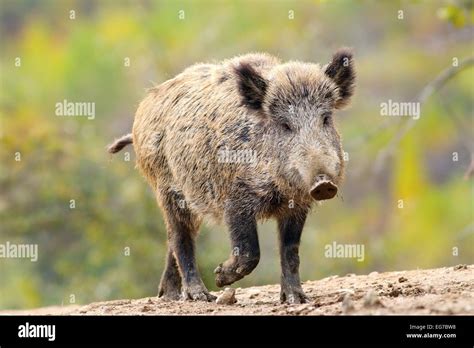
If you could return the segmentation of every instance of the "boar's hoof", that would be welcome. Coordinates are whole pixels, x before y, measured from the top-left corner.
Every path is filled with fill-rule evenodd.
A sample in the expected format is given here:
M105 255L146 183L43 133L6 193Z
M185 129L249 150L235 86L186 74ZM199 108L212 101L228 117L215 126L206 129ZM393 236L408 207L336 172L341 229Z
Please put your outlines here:
M209 291L203 286L193 286L185 288L184 288L182 293L182 297L184 300L199 301L213 302L215 301L217 297L209 293Z
M298 304L305 303L309 301L309 299L305 294L302 289L282 289L280 295L280 299L282 303L294 304Z
M218 266L214 271L216 275L215 280L217 286L222 287L233 283L241 279L252 272L252 271L257 265L259 261L259 258L240 258L236 257L228 260Z
M158 290L158 297L163 299L172 301L175 300L179 300L181 297L181 279L179 273L175 274L167 272L165 274L162 278L159 285Z
M181 297L181 293L179 288L169 289L165 287L161 286L160 286L158 294L158 297L164 299L164 300L173 301L179 300Z

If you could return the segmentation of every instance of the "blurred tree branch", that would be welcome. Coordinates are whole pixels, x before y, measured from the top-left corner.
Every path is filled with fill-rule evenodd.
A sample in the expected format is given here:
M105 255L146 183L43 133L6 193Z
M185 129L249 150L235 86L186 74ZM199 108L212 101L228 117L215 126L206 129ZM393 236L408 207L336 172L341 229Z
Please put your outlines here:
M474 63L474 55L459 62L458 66L452 66L444 70L433 80L423 88L417 98L417 100L421 106L426 102L429 97L442 87L452 78L465 69L473 65ZM374 163L373 169L373 173L376 177L383 170L388 160L392 158L398 145L404 137L414 126L417 120L411 117L408 121L400 125L398 130L387 146L380 150ZM474 163L472 160L474 156L471 155L471 164L466 176L467 177L471 176L474 169Z
M460 139L463 145L470 153L471 157L471 161L469 166L465 173L464 177L467 181L474 173L474 142L470 133L469 135L469 130L472 130L472 127L464 122L462 118L457 115L451 107L441 101L443 106L451 116L451 119L455 124L460 135Z

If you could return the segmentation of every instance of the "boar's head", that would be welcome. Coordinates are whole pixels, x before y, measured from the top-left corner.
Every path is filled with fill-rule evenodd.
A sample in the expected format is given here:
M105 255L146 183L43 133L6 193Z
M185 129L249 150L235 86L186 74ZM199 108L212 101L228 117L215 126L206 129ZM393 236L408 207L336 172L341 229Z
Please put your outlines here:
M316 200L323 200L333 198L343 177L344 163L341 142L334 123L334 111L347 105L353 93L355 77L352 55L349 49L340 49L333 56L331 62L324 66L298 62L293 62L277 65L264 75L250 64L242 63L235 67L238 78L239 90L243 104L261 117L267 128L276 160L278 160L280 173L290 182L306 191Z

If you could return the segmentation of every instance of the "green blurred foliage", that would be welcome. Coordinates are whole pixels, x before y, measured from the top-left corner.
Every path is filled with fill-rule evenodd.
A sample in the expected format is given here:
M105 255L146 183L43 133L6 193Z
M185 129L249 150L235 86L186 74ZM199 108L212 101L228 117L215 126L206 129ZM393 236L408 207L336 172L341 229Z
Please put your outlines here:
M468 22L471 26L474 21L474 3L470 0L460 0L456 1L452 1L446 5L439 8L437 12L440 19L446 20L452 23L455 27L459 28L465 26Z
M473 69L462 72L422 106L422 115L414 128L402 141L382 174L375 177L369 171L379 151L390 141L399 124L409 120L393 118L370 139L357 141L388 120L380 115L380 103L388 100L411 101L440 71L473 52L472 37L466 39L465 30L472 29L472 3L427 1L404 2L377 1L54 1L0 0L0 242L39 244L39 261L0 259L0 308L22 308L70 302L72 294L78 304L107 299L155 295L166 252L166 231L151 190L135 169L132 147L111 158L105 152L105 147L113 138L130 131L136 106L148 87L162 82L196 62L217 60L252 51L265 51L285 59L326 62L335 48L346 45L355 48L359 84L351 109L338 113L338 123L350 156L342 197L316 208L308 220L301 246L302 279L317 279L328 275L444 266L474 261L472 181L462 179L471 157L451 112L465 124L472 125ZM203 225L198 244L198 259L205 283L214 290L212 270L229 255L230 247L224 226ZM279 282L279 264L275 222L260 225L262 259L258 268L236 286ZM96 119L55 116L55 104L64 100L96 103ZM365 244L365 260L324 258L324 246L333 242ZM399 9L405 11L403 20L397 18ZM21 58L21 66L15 66L15 58ZM453 161L453 152L458 153L459 161ZM21 153L21 161L14 160L17 153ZM459 255L453 255L453 248L459 248ZM75 19L70 19L71 10L75 10ZM184 20L178 17L184 9Z

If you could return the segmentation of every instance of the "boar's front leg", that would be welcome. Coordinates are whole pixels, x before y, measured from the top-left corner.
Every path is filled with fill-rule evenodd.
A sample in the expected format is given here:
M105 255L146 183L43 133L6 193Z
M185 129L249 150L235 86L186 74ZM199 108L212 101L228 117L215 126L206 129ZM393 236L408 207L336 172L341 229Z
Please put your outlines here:
M231 284L241 279L245 276L251 273L258 263L260 258L260 254L255 215L252 210L247 208L248 206L242 206L242 197L235 201L229 201L226 208L225 214L226 222L230 231L231 244L232 250L229 259L219 265L214 272L216 275L216 286L221 287Z
M308 300L301 286L299 274L299 249L300 239L307 213L305 212L294 212L291 217L286 217L278 219L279 238L279 243L281 263L281 268L282 272L281 277L281 291L280 298L282 302L295 303L303 303Z

